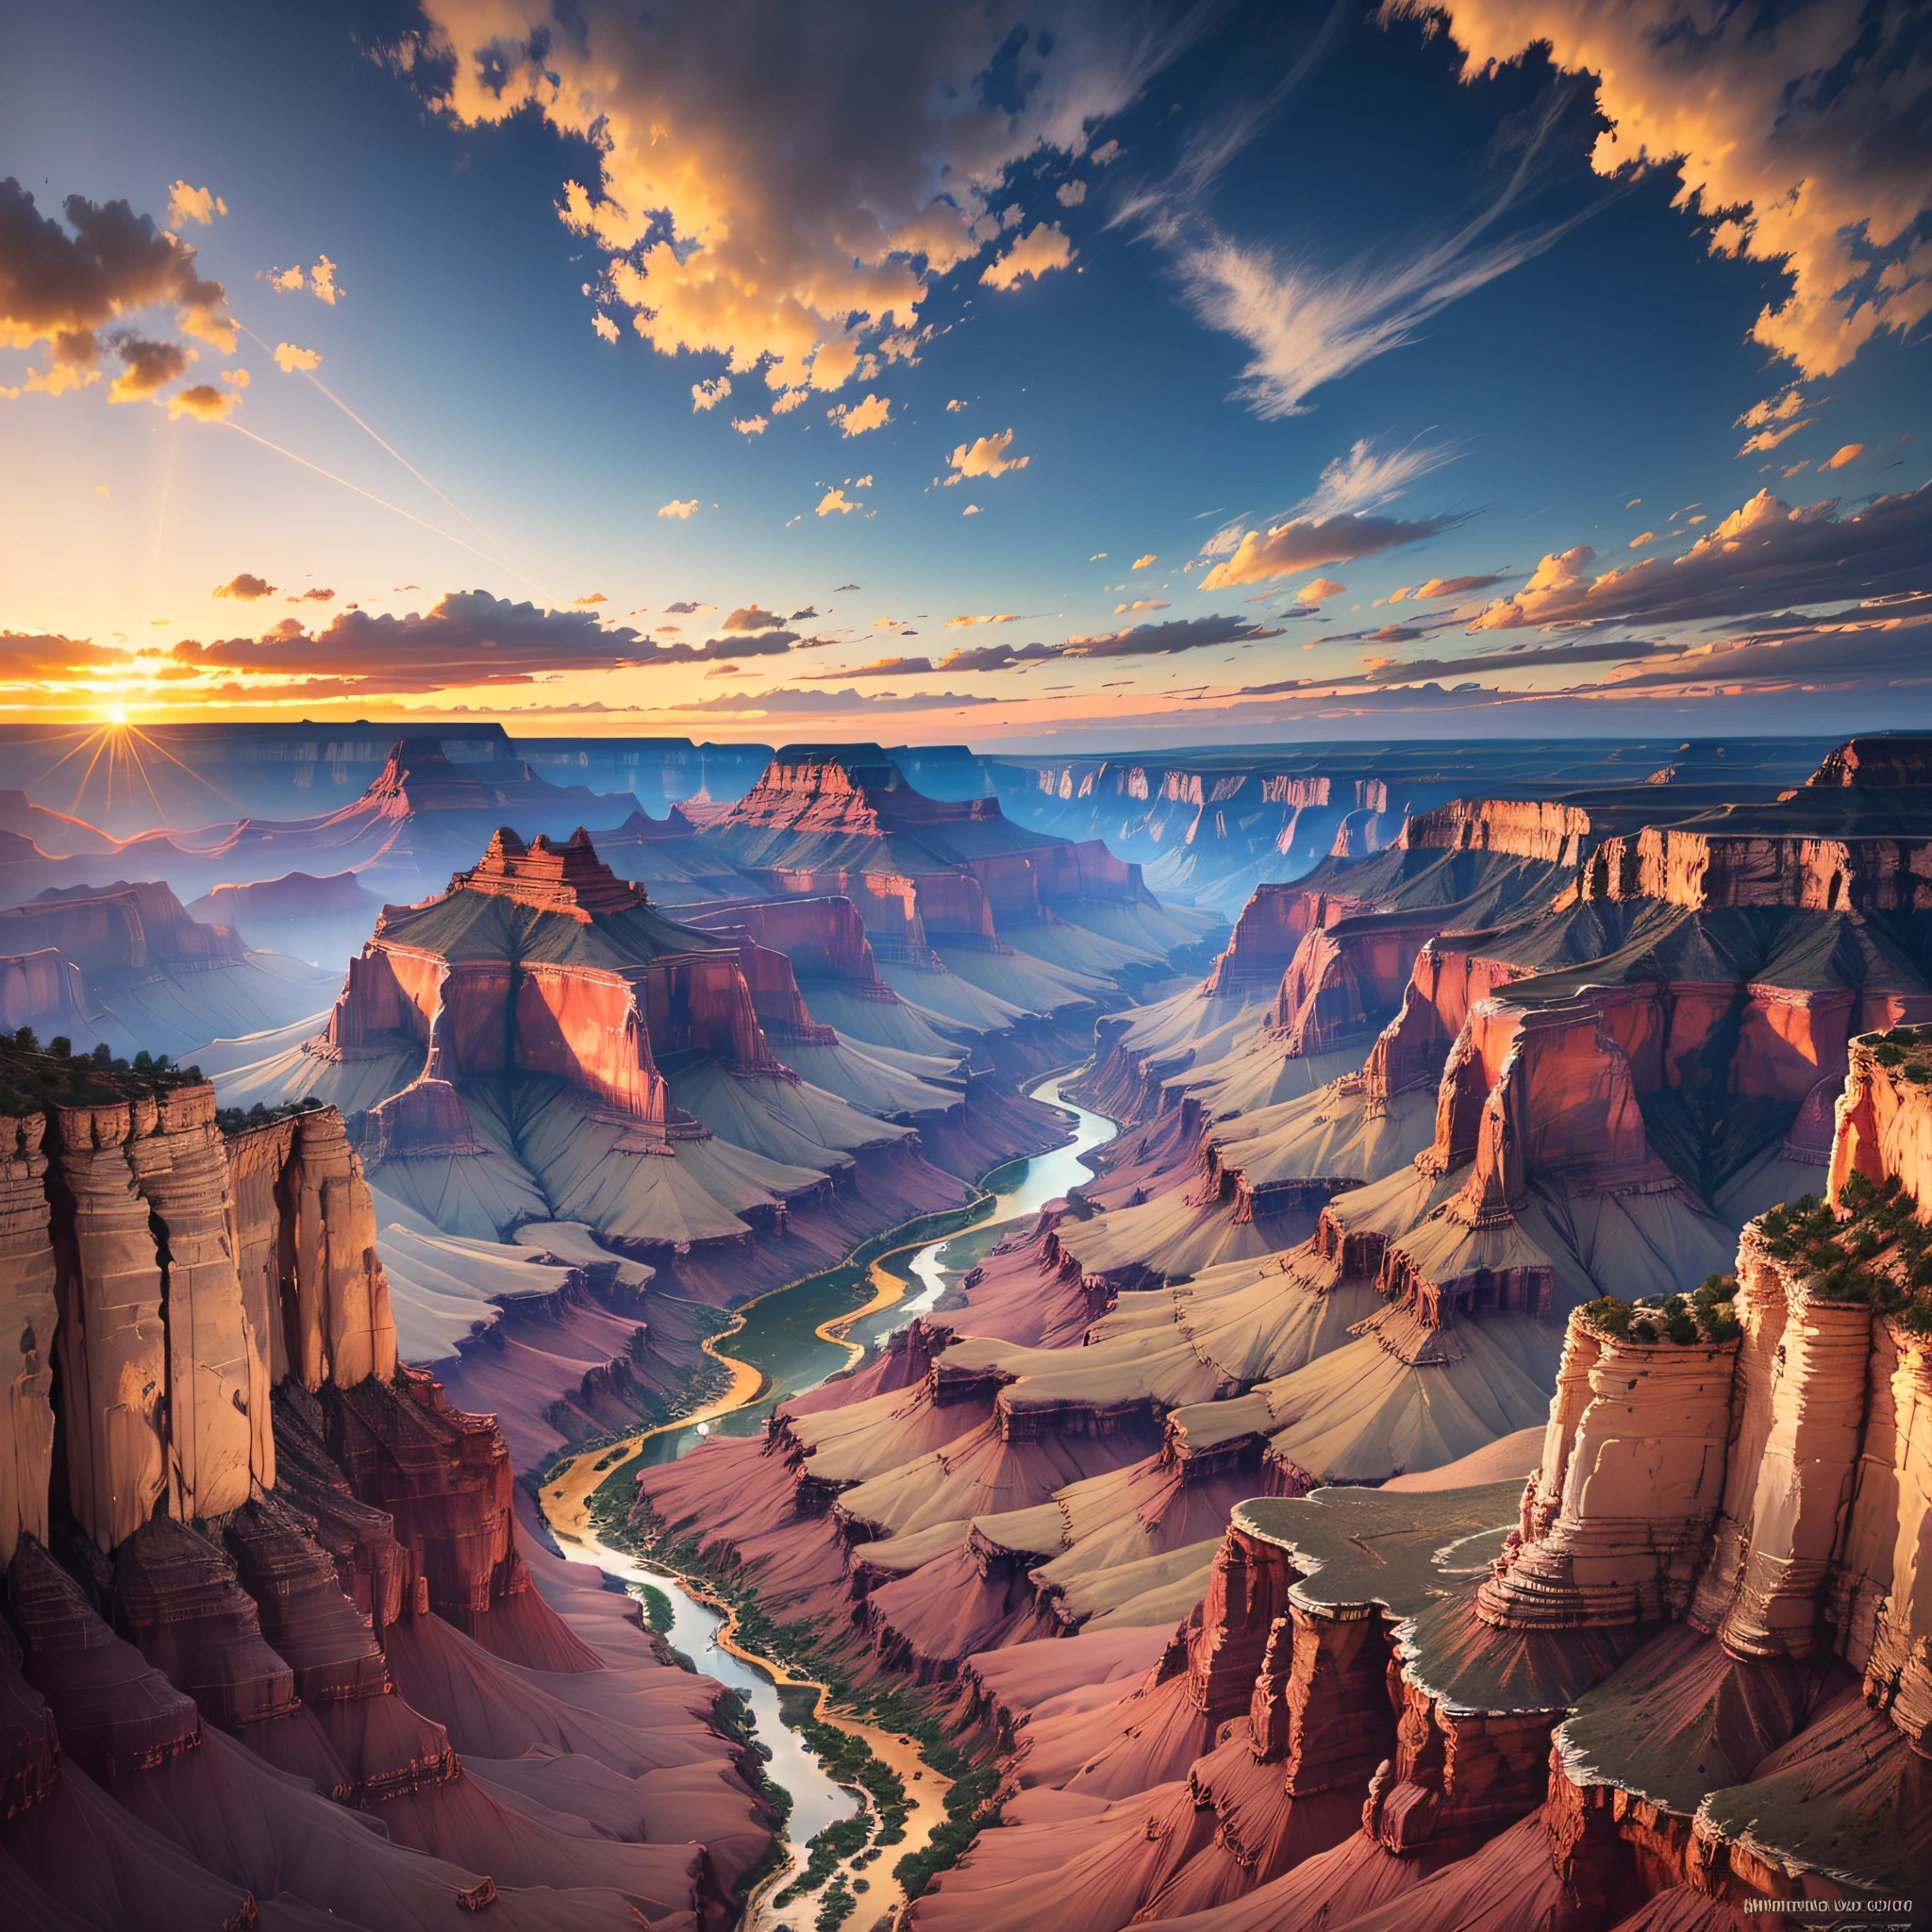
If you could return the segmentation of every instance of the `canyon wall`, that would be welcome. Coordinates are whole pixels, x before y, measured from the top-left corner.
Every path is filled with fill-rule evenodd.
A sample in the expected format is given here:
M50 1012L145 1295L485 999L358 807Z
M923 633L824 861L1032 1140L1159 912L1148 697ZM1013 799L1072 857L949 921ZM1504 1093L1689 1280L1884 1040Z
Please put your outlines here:
M1652 826L1632 836L1606 839L1579 878L1582 897L1602 900L1646 898L1690 907L1768 907L1869 912L1917 911L1932 908L1932 838L1708 833L1690 829Z
M1653 815L1682 809L1677 801L1722 788L1725 797L1771 796L1801 782L1827 746L1733 741L1724 743L1607 746L1602 743L1251 747L1118 758L989 757L980 761L1011 819L1074 838L1103 837L1119 856L1143 864L1149 885L1168 899L1184 896L1234 913L1258 884L1301 878L1335 856L1356 859L1391 849L1418 820L1442 824L1436 836L1466 840L1465 849L1507 852L1531 836L1543 855L1572 865L1596 836L1573 823L1577 809L1596 819L1596 805L1556 802L1577 788L1627 789L1656 774ZM1524 808L1526 816L1507 826L1507 813L1458 808L1461 828L1452 833L1436 815L1454 801L1485 800Z
M166 883L120 883L103 887L83 886L49 891L26 904L0 909L0 951L11 953L50 948L76 965L90 978L110 976L140 969L163 966L189 970L241 962L244 951L234 931L223 925L203 925L192 919Z
M374 1210L336 1110L318 1108L228 1137L217 1126L212 1086L185 1078L148 1085L88 1076L87 1087L130 1085L125 1095L12 1113L0 1121L8 1157L5 1264L0 1284L12 1351L8 1507L0 1522L0 1560L25 1533L47 1541L51 1525L56 1359L61 1380L66 1495L58 1501L100 1549L108 1551L146 1522L158 1503L180 1518L223 1517L275 1480L268 1391L291 1374L308 1390L394 1374L395 1332L375 1253Z
M1191 1932L1254 1932L1272 1924L1353 1928L1740 1926L1772 1902L1909 1923L1932 1875L1932 1697L1921 1563L1932 1497L1932 1220L1920 1212L1932 1158L1932 1029L1900 1028L1852 1042L1824 1204L1805 1199L1751 1222L1739 1241L1735 1276L1633 1304L1607 1295L1572 1312L1536 1467L1527 1483L1457 1487L1455 1468L1376 1491L1328 1489L1237 1506L1208 1592L1146 1675L1007 1708L1008 1817L915 1905L914 1927L1018 1932L1042 1913L1089 1932L1181 1919ZM1024 1681L992 1653L968 1662L975 1714ZM1525 1045L1520 1034L1470 1047L1498 1078ZM1220 1664L1251 1687L1245 1711L1232 1698L1209 1688ZM1274 1578L1266 1591L1226 1589L1223 1574ZM1180 1762L1152 1741L1193 1739Z
M400 1366L371 1191L334 1108L218 1118L211 1086L186 1074L126 1071L0 1043L0 1891L30 1925L258 1924L274 1914L416 1932L482 1909L544 1932L661 1924L722 1929L735 1915L729 1888L770 1840L738 1748L710 1724L717 1686L675 1670L594 1585L575 1586L520 1539L509 1455L493 1418L458 1411L430 1375ZM616 1829L558 1828L559 1801L575 1789ZM589 1609L581 1635L550 1597ZM511 1759L548 1770L526 1789Z

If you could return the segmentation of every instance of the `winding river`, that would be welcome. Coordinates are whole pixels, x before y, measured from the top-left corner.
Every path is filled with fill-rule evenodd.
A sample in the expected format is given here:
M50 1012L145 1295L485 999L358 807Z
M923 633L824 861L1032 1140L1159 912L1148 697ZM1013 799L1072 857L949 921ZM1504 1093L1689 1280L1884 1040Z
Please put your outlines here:
M811 1390L937 1305L950 1284L983 1258L1009 1228L1091 1174L1079 1158L1115 1138L1117 1123L1062 1097L1070 1071L1039 1081L1030 1093L1071 1117L1074 1138L1060 1149L1008 1163L983 1177L981 1200L971 1208L930 1217L864 1243L838 1266L758 1298L741 1309L739 1324L709 1348L732 1372L731 1386L706 1407L676 1423L583 1454L557 1467L542 1483L541 1506L564 1555L634 1585L655 1587L673 1606L668 1641L698 1668L739 1692L751 1710L758 1741L770 1750L770 1777L792 1795L786 1864L753 1893L741 1932L800 1931L816 1924L819 1891L778 1910L772 1902L804 1862L804 1845L816 1832L858 1811L858 1796L831 1778L793 1726L810 1716L859 1738L903 1779L908 1806L905 1839L862 1871L868 1886L842 1932L874 1932L888 1923L901 1897L890 1873L900 1857L924 1848L944 1815L946 1779L924 1766L912 1744L826 1704L821 1685L756 1657L734 1641L727 1612L679 1579L602 1541L591 1519L591 1499L617 1467L674 1459L708 1434L750 1435L760 1430L778 1401Z

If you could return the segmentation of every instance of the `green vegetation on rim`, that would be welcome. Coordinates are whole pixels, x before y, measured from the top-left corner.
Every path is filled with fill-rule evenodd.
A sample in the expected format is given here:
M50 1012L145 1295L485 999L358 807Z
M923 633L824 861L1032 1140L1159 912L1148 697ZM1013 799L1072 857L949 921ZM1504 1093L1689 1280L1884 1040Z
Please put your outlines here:
M1692 1295L1651 1296L1630 1304L1607 1294L1585 1305L1581 1312L1600 1332L1617 1339L1650 1344L1664 1341L1682 1346L1724 1344L1736 1339L1742 1331L1732 1306L1739 1286L1734 1276L1710 1274Z
M1932 1231L1917 1216L1917 1204L1893 1174L1878 1184L1855 1172L1843 1183L1838 1208L1808 1194L1771 1209L1752 1224L1764 1250L1813 1301L1870 1307L1913 1335L1932 1335ZM1739 1288L1735 1276L1711 1274L1691 1296L1653 1297L1632 1304L1607 1295L1583 1306L1583 1316L1604 1334L1641 1342L1706 1345L1731 1341L1741 1332L1733 1304Z
M114 1057L105 1042L77 1055L66 1036L55 1036L43 1048L31 1026L23 1026L10 1034L0 1033L0 1113L21 1116L55 1108L104 1107L201 1081L199 1067L175 1067L165 1054L157 1057L142 1049L130 1060Z

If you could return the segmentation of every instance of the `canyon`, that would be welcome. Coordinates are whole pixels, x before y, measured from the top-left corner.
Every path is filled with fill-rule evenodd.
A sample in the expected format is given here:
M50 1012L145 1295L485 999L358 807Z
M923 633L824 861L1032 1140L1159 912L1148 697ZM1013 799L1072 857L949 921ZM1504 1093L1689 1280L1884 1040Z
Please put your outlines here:
M1582 800L1462 800L1411 814L1388 849L1257 891L1200 983L1098 1023L1098 1058L1074 1091L1127 1123L1093 1178L992 1244L958 1240L941 1299L849 1374L780 1403L762 1437L717 1440L638 1474L634 1528L652 1544L754 1591L764 1614L857 1682L919 1684L1006 1767L1008 1820L912 1908L911 1924L1033 1924L1045 1898L1067 1924L1242 1925L1402 1922L1397 1893L1513 1833L1509 1851L1438 1888L1451 1924L1608 1925L1641 1910L1646 1887L1726 1900L1908 1888L1911 1845L1854 1874L1800 1856L1679 1852L1667 1884L1648 1847L1602 1849L1608 1875L1561 1868L1538 1920L1510 1918L1545 1787L1554 1727L1639 1653L1704 1590L1728 1454L1741 1494L1757 1472L1731 1341L1777 1327L1752 1267L1753 1241L1854 1159L1890 1226L1913 1226L1921 1131L1909 1084L1872 1085L1873 1054L1906 1062L1932 1008L1918 878L1932 814L1909 745L1861 741L1771 799L1674 816L1664 785ZM1650 1439L1605 1451L1635 1488L1605 1507L1607 1541L1550 1548L1558 1505L1515 1506L1524 1474L1544 1457L1535 1494L1564 1494L1562 1432L1624 1360L1591 1351L1642 1340L1661 1401ZM1320 1600L1357 1645L1345 1667L1291 1613L1355 1543L1390 1540L1419 1563L1366 1651L1362 1600ZM1264 1712L1265 1702L1354 1667L1371 1690L1345 1775L1261 1773L1323 1707ZM1462 1746L1508 1764L1459 1811L1433 1771L1464 1672L1469 1686L1541 1678L1538 1702ZM1449 1591L1429 1555L1456 1543L1484 1593L1427 1670L1409 1670L1407 1625ZM1789 1722L1731 1769L1831 1757L1837 1731L1805 1732L1837 1690L1782 1684ZM1736 1498L1729 1565L1749 1572L1751 1537L1783 1535L1769 1490L1762 1530ZM1438 1702L1387 1703L1391 1654ZM1670 839L1696 841L1696 863L1630 867ZM1683 1682L1733 1696L1705 1648ZM1858 1368L1839 1439L1867 1432ZM1713 1447L1691 1455L1673 1433L1699 1413ZM1795 1593L1815 1609L1832 1536ZM1860 1250L1859 1199L1832 1189ZM1494 1917L1457 1918L1494 1885ZM1604 1573L1648 1551L1649 1574ZM1858 1671L1891 1639L1845 1652Z
M1380 754L1348 780L1281 758L1025 767L953 749L808 744L682 764L530 756L487 735L398 740L336 811L216 827L177 884L95 881L198 841L140 829L84 837L0 919L0 1108L14 1124L5 1220L10 1449L0 1467L14 1755L0 1853L47 1925L146 1924L169 1909L236 1923L391 1923L338 1872L341 1825L413 1857L406 1912L730 1925L782 1828L735 1700L687 1670L541 1520L553 1471L657 1574L729 1601L773 1657L988 1768L905 1890L878 1886L860 1921L938 1926L1740 1928L1749 1903L1909 1896L1924 1866L1918 1755L1932 1716L1914 1602L1932 1099L1932 776L1917 740L1858 739L1834 749L1681 747L1676 763L1552 746L1495 759L1489 789ZM1066 1092L1120 1126L1060 1196L988 1222L979 1178L1067 1139L1046 1074L1079 1064ZM1253 868L1234 922L1154 891L1136 858L1191 814L1210 907ZM768 1330L829 1319L810 1371L734 1368L733 1338L753 1298ZM1252 781L1309 847L1205 828ZM1167 816L1118 821L1157 765ZM144 1859L176 1888L137 1904Z

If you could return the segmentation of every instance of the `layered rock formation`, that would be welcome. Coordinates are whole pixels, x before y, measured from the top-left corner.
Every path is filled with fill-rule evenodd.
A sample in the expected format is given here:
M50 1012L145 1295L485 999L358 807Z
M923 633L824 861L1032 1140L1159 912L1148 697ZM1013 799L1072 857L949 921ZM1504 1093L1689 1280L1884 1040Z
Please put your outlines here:
M936 800L917 791L878 746L784 747L752 791L708 823L705 838L770 892L842 894L857 906L886 976L910 1004L940 1016L978 1020L983 1031L1004 1008L1085 1031L1097 1011L1116 1004L1121 984L1166 973L1216 922L1162 908L1141 882L1139 867L1120 861L1101 841L1074 841L1024 829L1008 821L994 797Z
M239 820L300 824L325 822L381 780L395 745L394 730L360 723L304 723L152 724L137 729L102 727L77 755L72 727L14 724L0 728L8 766L40 800L60 799L70 811L96 815L112 847L170 827L193 826L227 831ZM601 766L593 772L582 742L572 747L568 770L559 769L556 746L513 744L499 723L478 723L441 731L438 741L464 776L492 791L527 786L540 760L547 788L575 788L579 816L588 796L631 792L632 783ZM48 811L30 821L0 814L0 827L32 836L48 853L104 850L86 839L94 828ZM660 741L671 755L688 741Z
M503 831L441 898L388 909L351 971L324 1033L221 1078L225 1096L240 1102L314 1094L336 1100L355 1124L375 1185L424 1225L459 1238L503 1242L525 1224L575 1223L702 1298L725 1300L834 1260L861 1233L965 1198L960 1181L924 1157L920 1131L927 1122L952 1130L969 1173L1023 1148L1040 1112L965 1076L960 1053L924 1060L847 1041L811 1017L787 953L752 938L749 909L729 929L699 930L663 915L641 888L617 879L582 831L561 844ZM834 908L803 907L769 935L804 947ZM864 967L863 936L848 933L838 961ZM895 1007L891 989L861 977L859 987ZM816 1086L779 1056L808 1061Z
M0 1734L0 1890L29 1924L253 1924L309 1913L373 1932L485 1908L528 1926L724 1924L729 1889L767 1835L732 1743L708 1722L717 1687L664 1666L653 1645L524 1549L514 1520L508 1452L491 1419L457 1411L429 1376L401 1369L371 1194L336 1109L319 1106L254 1124L219 1120L208 1082L0 1046L0 1283L8 1400L0 1412L0 1689L9 1719ZM560 1819L555 1799L571 1783L600 1794L596 1827ZM496 1763L538 1749L565 1775L533 1784Z
M1923 1389L1932 1235L1913 1191L1932 1129L1932 1034L1907 1027L1856 1041L1839 1109L1831 1198L1773 1210L1743 1230L1734 1276L1637 1306L1607 1296L1572 1313L1537 1468L1527 1485L1391 1487L1248 1501L1235 1508L1210 1587L1161 1661L1143 1674L1028 1675L1017 1651L974 1658L962 1715L1004 1725L1009 1746L1007 1818L912 1910L916 1927L1184 1924L1191 1932L1256 1932L1270 1926L1740 1926L1767 1907L1915 1924L1932 1866L1918 1549L1926 1486ZM1256 1658L1246 1712L1217 1726L1216 1664Z
M1729 1268L1746 1216L1824 1184L1850 1033L1920 1016L1924 933L1887 915L1591 901L1577 890L1591 852L1671 786L1610 799L1432 811L1388 851L1305 884L1259 891L1200 986L1100 1025L1101 1056L1084 1091L1130 1121L1094 1180L1002 1241L956 1241L944 1296L900 1342L850 1376L780 1406L766 1441L715 1443L640 1479L639 1525L742 1569L775 1615L836 1632L853 1668L981 1685L1045 1640L1118 1667L1122 1646L1158 1632L1207 1586L1226 1511L1242 1496L1427 1476L1541 1429L1553 1394L1593 1389L1569 1318L1607 1296L1668 1299ZM1574 1620L1621 1534L1648 1553L1648 1577L1612 1576L1602 1594L1647 1618L1681 1608L1713 1472L1674 1440L1688 1498L1653 1525L1606 1523L1591 1558L1541 1579L1553 1613ZM1722 1430L1726 1349L1716 1336L1692 1386L1658 1385L1674 1427ZM1909 1135L1874 1093L1845 1145L1899 1147ZM1138 1735L1204 1740L1195 1711L1137 1718ZM1092 1698L1058 1681L1072 1736Z
M252 952L234 929L192 919L168 884L121 882L49 889L26 903L0 909L0 1024L91 1043L103 1040L120 1055L141 1049L182 1056L218 1033L255 1032L314 1011L328 977L292 958Z
M1149 884L1165 897L1219 907L1231 915L1264 882L1302 878L1330 858L1357 861L1393 847L1406 825L1456 800L1488 795L1546 810L1548 802L1582 788L1630 785L1655 774L1673 797L1698 804L1772 797L1799 779L1819 751L1788 742L1617 745L1580 741L1536 744L1244 747L1099 758L1003 756L980 759L991 790L1015 820L1050 831L1106 840L1114 851L1145 866Z

